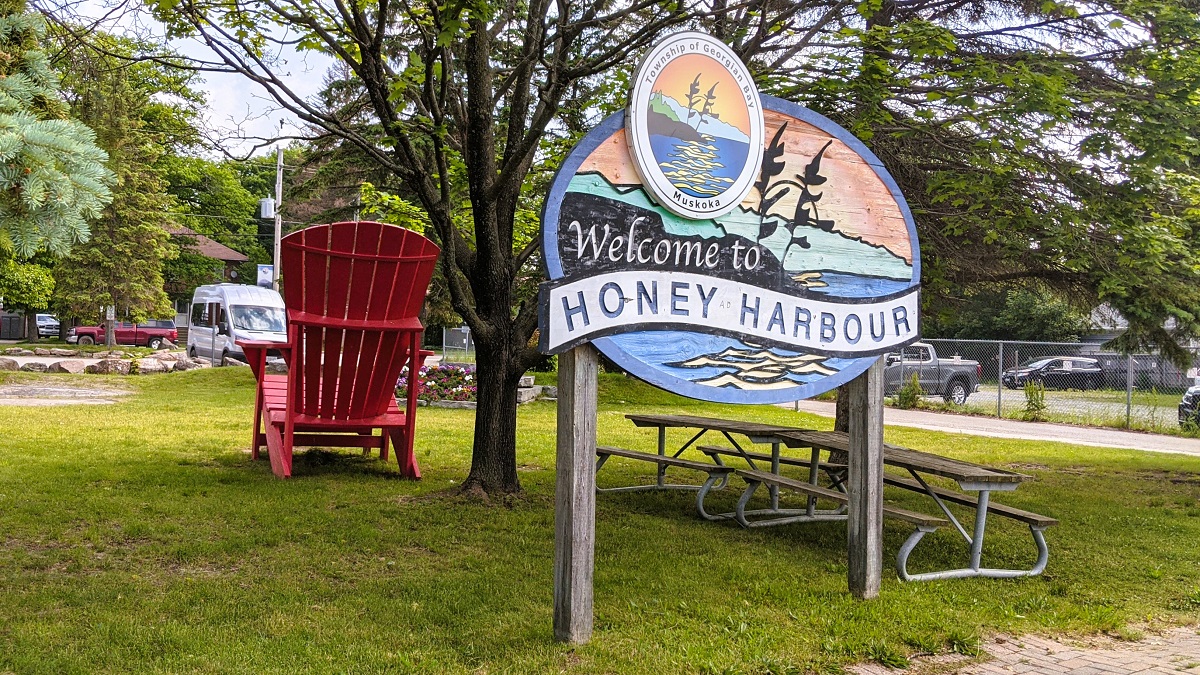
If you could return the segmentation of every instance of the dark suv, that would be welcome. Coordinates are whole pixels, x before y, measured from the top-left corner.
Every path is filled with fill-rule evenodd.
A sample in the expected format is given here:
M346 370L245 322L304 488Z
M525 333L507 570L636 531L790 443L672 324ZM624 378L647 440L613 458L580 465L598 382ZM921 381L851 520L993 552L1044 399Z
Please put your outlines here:
M1200 385L1195 385L1188 389L1184 394L1178 408L1178 419L1181 426L1189 424L1200 424Z

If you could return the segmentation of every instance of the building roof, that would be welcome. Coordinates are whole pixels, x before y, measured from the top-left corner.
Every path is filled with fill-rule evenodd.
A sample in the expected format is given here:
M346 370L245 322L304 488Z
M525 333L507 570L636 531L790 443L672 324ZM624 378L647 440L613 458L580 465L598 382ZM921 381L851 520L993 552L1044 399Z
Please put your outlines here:
M165 228L172 237L185 237L191 240L186 243L186 247L201 255L218 260L233 263L248 262L248 257L241 253L215 241L184 226L178 225Z

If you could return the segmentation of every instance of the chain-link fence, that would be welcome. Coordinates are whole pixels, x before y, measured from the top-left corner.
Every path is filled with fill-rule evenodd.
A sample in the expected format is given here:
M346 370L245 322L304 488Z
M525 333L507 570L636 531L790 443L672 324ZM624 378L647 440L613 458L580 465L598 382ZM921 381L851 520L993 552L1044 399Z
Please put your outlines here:
M442 328L442 346L441 351L443 363L476 363L476 352L474 340L468 327L463 326L458 328Z
M1062 343L928 339L940 358L978 361L980 377L978 389L969 395L963 406L973 412L1011 418L1021 418L1157 431L1167 431L1179 428L1178 408L1185 392L1196 380L1200 351L1194 352L1191 363L1181 369L1159 353L1126 355L1103 350L1095 343Z

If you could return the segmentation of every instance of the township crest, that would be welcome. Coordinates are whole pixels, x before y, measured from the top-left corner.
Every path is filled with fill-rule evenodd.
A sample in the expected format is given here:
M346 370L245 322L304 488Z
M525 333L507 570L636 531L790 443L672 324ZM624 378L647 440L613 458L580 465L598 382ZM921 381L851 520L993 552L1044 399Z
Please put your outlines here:
M658 44L644 61L632 91L629 112L611 115L576 146L554 180L543 212L542 241L548 281L541 288L540 349L555 354L588 341L629 373L670 391L705 400L741 403L773 403L814 396L851 380L882 354L918 339L920 259L914 223L901 193L880 162L859 140L830 120L796 104L757 93L743 65L723 46L703 34L681 33Z
M763 131L763 118L758 93L746 67L728 47L703 33L688 32L672 35L649 52L636 73L627 116L626 134L636 169L653 200L676 215L694 219L714 217L730 212L750 191L760 162Z

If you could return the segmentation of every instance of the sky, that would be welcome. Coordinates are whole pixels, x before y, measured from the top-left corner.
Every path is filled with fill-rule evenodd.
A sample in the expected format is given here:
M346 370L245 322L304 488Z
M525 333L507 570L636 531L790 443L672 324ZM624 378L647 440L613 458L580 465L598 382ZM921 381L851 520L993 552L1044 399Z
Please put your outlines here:
M254 150L255 141L238 141L239 137L278 137L283 122L282 136L296 135L300 130L296 118L278 107L259 86L239 75L218 73L203 73L197 87L206 94L207 108L204 114L204 123L211 136L219 140L226 151L237 156L270 154L274 148L267 147ZM286 65L282 70L283 79L292 90L306 97L317 94L333 59L323 54L312 52L301 54L289 49L279 55ZM164 42L164 27L142 11L118 13L119 18L101 22L102 29L118 34L127 33L149 34ZM83 20L113 15L111 5L122 0L85 0L70 9ZM198 40L178 39L170 41L170 45L184 56L212 61L214 56ZM46 9L54 12L56 3L71 0L48 0ZM218 157L221 153L215 150L211 153Z

